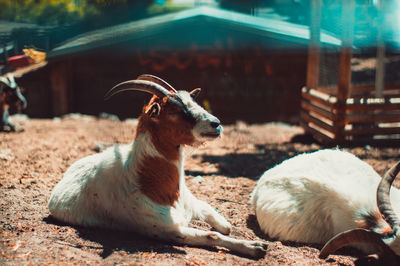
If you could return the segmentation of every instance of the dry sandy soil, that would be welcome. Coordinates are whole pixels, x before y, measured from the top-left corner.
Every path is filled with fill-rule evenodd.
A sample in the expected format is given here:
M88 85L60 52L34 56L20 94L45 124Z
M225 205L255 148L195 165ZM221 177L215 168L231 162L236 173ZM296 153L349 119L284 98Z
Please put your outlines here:
M188 148L186 170L188 186L198 198L205 200L220 211L231 223L233 227L231 235L236 238L257 239L265 239L268 243L267 253L264 258L257 260L240 256L223 249L209 249L176 245L169 243L156 241L133 233L89 228L76 227L60 223L51 218L47 209L47 201L54 186L62 177L63 172L77 159L96 152L115 143L129 143L133 137L136 120L129 120L121 122L110 119L76 115L71 115L65 118L44 120L32 119L15 119L25 131L16 133L0 133L0 265L85 264L218 265L247 265L284 264L313 265L318 264L351 265L355 263L377 263L373 258L357 260L357 256L361 255L354 250L346 249L339 255L332 256L327 260L318 259L320 246L274 241L261 233L254 215L254 210L248 203L249 195L255 185L257 179L264 171L285 159L302 152L313 151L322 148L319 144L308 141L296 141L304 133L300 127L280 124L247 125L239 123L225 127L224 137L197 149ZM381 174L399 158L399 148L364 146L347 148L352 152L369 163ZM193 226L209 230L208 224L194 221Z

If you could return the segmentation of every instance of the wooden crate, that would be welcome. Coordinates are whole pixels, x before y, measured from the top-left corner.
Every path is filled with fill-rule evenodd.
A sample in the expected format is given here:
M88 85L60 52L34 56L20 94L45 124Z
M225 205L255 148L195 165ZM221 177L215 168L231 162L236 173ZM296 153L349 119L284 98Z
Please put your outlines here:
M371 93L364 93L372 87L370 86L359 86L351 89L352 93L346 100L339 101L335 93L334 88L326 88L310 89L306 87L302 87L301 116L301 124L304 129L322 143L333 144L338 144L346 142L364 142L369 143L381 141L400 141L400 84L392 84L389 89L385 88L384 97L373 97Z

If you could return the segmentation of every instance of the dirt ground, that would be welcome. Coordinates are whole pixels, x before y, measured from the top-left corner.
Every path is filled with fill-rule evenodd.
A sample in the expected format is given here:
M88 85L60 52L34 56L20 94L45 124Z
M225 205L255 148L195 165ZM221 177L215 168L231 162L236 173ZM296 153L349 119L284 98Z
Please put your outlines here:
M311 142L302 136L303 132L299 127L276 123L257 125L247 125L241 122L225 127L224 137L197 149L188 148L186 155L186 164L187 184L195 196L206 201L219 210L230 222L233 228L231 235L236 238L255 239L265 239L268 244L267 254L263 259L255 260L240 256L223 249L207 249L196 247L181 246L153 240L133 233L99 229L75 227L59 223L51 218L47 209L47 201L53 188L62 177L63 172L76 160L115 143L129 143L133 137L136 120L132 119L121 122L107 118L100 118L78 115L70 115L66 117L41 120L37 119L15 118L16 123L25 130L17 133L0 133L0 264L5 265L81 264L190 265L251 265L280 264L314 265L316 264L353 265L360 254L350 248L324 261L318 258L320 246L274 241L261 233L254 215L254 210L248 203L249 196L258 178L264 171L285 159L302 152L308 152L322 148L319 144ZM368 146L347 148L353 153L369 163L381 174L399 158L399 149ZM202 222L194 221L193 226L209 230L209 226ZM372 258L356 261L360 263L371 263L375 262Z

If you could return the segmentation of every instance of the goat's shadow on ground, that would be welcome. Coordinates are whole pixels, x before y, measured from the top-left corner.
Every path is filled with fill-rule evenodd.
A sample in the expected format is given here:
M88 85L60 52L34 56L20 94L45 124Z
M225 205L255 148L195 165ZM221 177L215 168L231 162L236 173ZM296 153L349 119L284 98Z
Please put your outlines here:
M245 177L256 180L267 170L287 159L303 152L311 152L317 150L319 146L311 145L304 148L300 152L295 146L295 142L285 142L287 143L273 144L255 144L254 146L257 152L247 153L230 153L222 155L208 155L206 154L193 156L194 159L200 157L201 161L210 163L216 166L217 171L210 173L204 173L200 171L186 171L186 174L194 176L199 175L208 175L212 174L217 175L221 175L232 178Z
M200 171L193 171L187 170L186 174L191 176L202 175L221 175L232 178L245 177L256 180L267 170L287 159L299 154L312 152L324 148L334 148L336 147L350 149L360 147L360 143L349 143L337 146L331 145L323 145L315 140L313 137L307 134L294 135L290 141L282 143L254 144L256 152L246 153L235 152L222 155L210 155L206 154L198 155L193 155L194 160L200 157L202 163L207 162L215 165L217 170L211 173L207 173ZM369 143L366 147L382 148L391 147L391 146L384 142L374 145ZM391 159L393 156L389 150L387 156L384 151L379 154L379 160ZM358 157L365 159L374 157L373 153L368 153L368 155L359 154ZM361 147L366 146L363 143ZM296 144L302 144L300 146Z
M43 218L43 221L50 224L61 226L68 226L73 228L77 231L77 236L84 240L86 240L95 243L87 245L73 242L69 243L65 242L63 244L78 248L84 248L102 250L99 254L104 260L113 253L119 251L124 251L130 254L141 252L155 252L161 254L167 253L172 254L186 254L185 250L178 249L169 243L162 241L149 238L133 232L99 228L91 228L78 226L74 226L59 221L50 215L50 216Z
M75 226L59 221L50 215L43 218L43 221L49 224L60 226L68 226L74 228L77 232L77 236L84 240L86 240L94 243L89 245L74 243L68 243L64 241L59 241L63 244L76 248L82 248L102 250L102 252L98 254L104 259L108 257L115 252L124 251L130 254L141 252L154 252L160 254L179 254L184 255L188 254L184 250L174 247L174 245L182 248L186 245L182 245L148 237L133 232L99 228L92 228L79 226ZM190 247L199 248L213 252L218 252L218 249L213 247L190 245ZM254 260L258 258L251 257L231 251L229 253ZM95 243L100 244L98 247Z
M356 257L358 259L353 263L356 265L383 265L381 260L379 258L372 256L366 256L356 249L351 247L345 247L335 252L336 255L340 255ZM253 231L256 236L267 241L273 242L278 240L271 238L263 232L261 230L257 221L255 214L250 214L246 220L246 226ZM304 247L310 247L319 250L323 249L323 245L318 244L314 244L302 243L290 241L280 241L283 245L297 248ZM329 258L325 261L329 263L334 263L340 265L344 265L331 258Z

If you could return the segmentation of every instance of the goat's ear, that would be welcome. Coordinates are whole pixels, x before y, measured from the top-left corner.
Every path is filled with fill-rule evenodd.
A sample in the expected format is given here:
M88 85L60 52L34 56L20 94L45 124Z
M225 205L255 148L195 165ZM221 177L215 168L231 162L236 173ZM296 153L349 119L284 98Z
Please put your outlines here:
M146 114L147 114L151 117L155 117L159 116L161 110L161 106L157 103L154 103L147 109Z
M189 93L194 100L199 94L201 90L201 88L198 88L194 89Z

